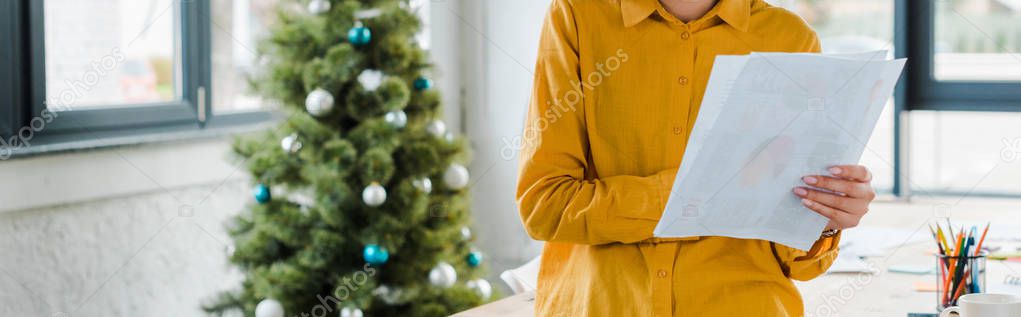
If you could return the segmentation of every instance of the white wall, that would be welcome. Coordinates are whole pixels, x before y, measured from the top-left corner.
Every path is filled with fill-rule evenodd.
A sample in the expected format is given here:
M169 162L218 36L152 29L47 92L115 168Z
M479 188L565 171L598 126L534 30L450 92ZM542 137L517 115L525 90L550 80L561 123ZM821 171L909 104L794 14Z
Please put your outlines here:
M495 1L462 0L458 11L454 8L448 10L441 7L454 2L434 2L434 12L447 11L448 19L458 21L462 52L462 76L464 91L464 127L471 139L474 153L474 160L470 167L472 173L474 209L479 246L488 252L492 273L519 266L541 252L541 244L530 239L523 229L517 210L514 196L517 177L520 137L530 93L540 28L549 4L547 0Z
M228 137L172 142L9 160L0 164L0 262L0 316L200 316L199 303L219 290L235 286L240 276L226 265L225 247L230 241L223 229L223 222L251 200L244 170L237 170L233 161L227 159Z

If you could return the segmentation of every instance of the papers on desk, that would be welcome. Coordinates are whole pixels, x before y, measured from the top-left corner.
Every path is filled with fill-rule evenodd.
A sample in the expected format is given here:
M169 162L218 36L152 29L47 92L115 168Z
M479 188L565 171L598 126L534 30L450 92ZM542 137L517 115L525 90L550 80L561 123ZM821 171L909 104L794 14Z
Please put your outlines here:
M905 60L887 60L885 51L850 55L832 55L793 53L755 53L739 56L717 56L698 115L662 218L654 232L657 237L719 236L768 240L803 250L809 249L825 226L827 219L801 206L798 198L791 193L793 187L803 185L799 177L810 174L825 174L826 168L834 164L852 164L858 162L883 107L891 94Z
M895 250L906 245L928 241L927 231L906 229L893 227L871 226L863 226L846 230L842 233L839 245L840 253L826 273L879 273L878 269L861 258L865 257L871 257L886 256ZM919 274L922 272L906 272L912 270L905 266L891 265L888 269L892 272L901 272L915 274ZM934 265L929 269L935 269Z
M846 230L842 233L839 245L841 253L853 255L861 257L882 256L886 255L893 249L901 247L904 245L927 241L931 238L927 229L914 230L891 227L869 226L862 226Z
M1004 278L999 280L989 281L988 285L987 292L991 293L1012 294L1021 296L1021 276L1011 274L1007 274ZM1016 272L1012 270L1011 273Z
M870 264L861 258L851 254L839 253L837 257L828 269L826 273L878 273L879 271L875 266Z

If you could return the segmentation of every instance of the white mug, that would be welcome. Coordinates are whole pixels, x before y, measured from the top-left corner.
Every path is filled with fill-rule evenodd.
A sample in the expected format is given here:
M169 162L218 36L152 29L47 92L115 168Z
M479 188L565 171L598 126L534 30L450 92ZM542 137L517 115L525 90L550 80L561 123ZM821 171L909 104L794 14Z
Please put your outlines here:
M948 307L940 313L939 317L949 317L951 312L955 312L961 317L1012 317L1021 316L1021 298L1012 295L979 293L962 295L957 302L957 306Z

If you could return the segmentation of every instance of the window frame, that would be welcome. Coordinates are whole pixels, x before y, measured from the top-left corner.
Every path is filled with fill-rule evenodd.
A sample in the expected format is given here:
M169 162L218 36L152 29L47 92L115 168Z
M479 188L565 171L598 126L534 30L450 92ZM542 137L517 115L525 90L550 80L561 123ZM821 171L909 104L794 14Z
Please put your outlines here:
M211 8L209 0L172 0L174 13L180 24L175 27L175 39L180 50L180 100L168 102L139 104L119 104L103 107L56 112L56 117L45 123L44 128L38 130L41 118L45 119L45 59L44 0L13 0L0 3L0 43L12 43L8 46L0 46L0 139L0 159L60 151L219 135L232 131L244 131L260 127L268 122L279 119L279 115L267 110L214 114L212 101Z
M23 85L25 72L26 58L22 51L25 40L24 34L25 26L22 19L25 9L21 1L5 1L0 4L0 43L7 43L11 45L0 45L0 118L5 119L0 121L0 135L4 140L4 145L9 142L7 138L16 134L21 126L20 122L13 119L22 117L22 113L24 101Z
M210 64L208 22L199 11L204 4L208 10L208 2L204 0L172 0L173 18L180 20L179 35L175 34L176 45L180 47L180 68L181 100L166 102L138 104L119 104L109 107L64 111L57 113L61 119L49 122L44 132L56 133L93 130L126 128L144 126L204 123L209 114L209 102ZM34 59L31 65L32 82L31 86L32 116L39 116L46 107L46 81L44 1L31 1L29 7L30 33L30 52ZM204 114L200 116L198 108L204 108Z
M905 8L909 13L902 15L906 20L906 39L908 64L910 65L907 80L909 84L906 91L908 99L906 105L906 110L962 111L1021 112L1021 81L982 81L938 80L934 75L936 4L932 1L918 1L908 0Z
M894 35L895 53L897 58L907 58L905 68L894 94L894 181L892 191L895 196L904 199L910 199L912 192L910 180L910 157L907 141L910 137L909 118L905 115L911 111L967 111L990 112L1021 112L1021 82L940 80L936 79L934 74L936 11L935 3L931 1L907 0L894 0ZM1012 194L984 193L968 193L972 195L1002 197L1019 197Z

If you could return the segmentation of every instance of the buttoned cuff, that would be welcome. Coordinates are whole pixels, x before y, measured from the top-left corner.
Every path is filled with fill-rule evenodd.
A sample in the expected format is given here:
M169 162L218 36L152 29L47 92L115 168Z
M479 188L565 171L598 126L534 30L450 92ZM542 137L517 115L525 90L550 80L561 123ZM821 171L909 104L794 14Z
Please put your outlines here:
M830 237L822 237L814 243L811 249L806 254L795 259L795 261L800 261L815 258L829 253L838 249L840 238L842 234L842 230Z

